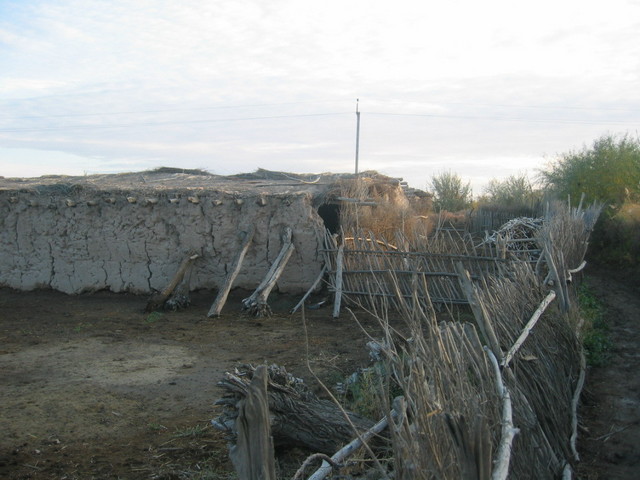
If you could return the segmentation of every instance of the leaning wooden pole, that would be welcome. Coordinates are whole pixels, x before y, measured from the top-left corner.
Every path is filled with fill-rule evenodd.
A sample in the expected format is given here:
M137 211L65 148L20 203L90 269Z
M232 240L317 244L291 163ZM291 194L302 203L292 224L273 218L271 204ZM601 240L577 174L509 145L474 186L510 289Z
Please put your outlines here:
M224 283L219 292L207 315L209 317L216 317L220 315L221 311L224 306L233 283L239 272L246 253L252 241L255 231L255 227L251 224L247 230L240 233L242 243L238 252L231 265Z
M311 286L302 298L291 311L291 313L295 313L304 303L305 301L318 286L327 270L327 266L325 264Z
M500 363L502 361L503 355L501 349L486 308L477 294L468 271L467 272L461 262L457 262L456 266L459 282L464 293L471 308L477 323L484 337L487 341L492 351Z
M258 317L267 316L271 313L267 301L269 295L283 271L295 248L292 242L292 228L286 227L282 235L282 246L279 254L274 261L270 269L264 279L251 296L243 300L243 308Z
M343 275L344 246L342 243L338 248L336 262L335 285L334 307L333 312L333 318L338 318L340 313L341 301L342 297Z
M508 476L514 437L521 431L513 425L513 414L510 394L503 380L498 360L490 348L485 345L484 349L488 356L495 372L496 380L496 390L502 401L502 414L501 421L502 425L501 432L501 437L493 464L492 480L506 480Z
M525 341L531 332L533 328L548 306L556 297L556 293L552 289L539 305L538 307L528 322L523 329L522 332L516 341L506 354L501 364L502 368L508 367L510 362L518 350Z
M179 284L183 279L187 271L191 268L192 264L200 255L194 253L186 257L181 264L168 286L159 293L152 296L148 301L145 310L146 312L150 312L161 309Z

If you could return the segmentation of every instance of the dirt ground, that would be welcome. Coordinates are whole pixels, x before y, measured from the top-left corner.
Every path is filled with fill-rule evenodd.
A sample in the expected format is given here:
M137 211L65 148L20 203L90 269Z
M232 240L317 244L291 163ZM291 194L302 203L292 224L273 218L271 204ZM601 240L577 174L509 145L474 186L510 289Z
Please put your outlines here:
M224 478L233 470L227 459L226 440L209 425L218 412L213 404L221 395L215 383L238 363L278 363L295 375L307 379L305 339L301 316L285 314L300 298L283 297L270 301L276 315L264 320L241 315L239 308L242 292L234 292L220 318L209 319L205 316L215 297L210 291L191 294L192 306L182 312L142 313L148 298L103 292L73 297L51 291L17 292L0 288L0 433L0 478L20 479L159 478ZM347 315L333 320L330 309L306 312L311 365L321 376L334 379L352 373L357 366L367 364L366 337Z
M613 479L640 479L640 275L602 268L590 267L587 271L585 282L603 304L613 346L608 361L605 366L588 369L586 385L582 398L579 450L582 461L578 470L580 477L588 480Z
M15 479L225 479L233 476L224 437L209 426L217 411L213 403L221 395L215 383L237 363L278 363L309 382L306 358L322 379L335 380L368 363L365 335L347 314L333 320L330 309L307 311L309 357L306 351L301 315L286 313L299 298L281 296L270 301L276 315L267 319L255 319L238 313L243 292L234 292L220 318L207 320L206 314L215 296L210 292L192 293L192 306L183 312L143 313L147 298L106 292L74 296L48 291L18 292L0 288L0 478ZM640 383L638 363L640 292L618 277L596 269L588 274L587 281L608 306L615 348L610 365L589 371L581 418L580 447L582 458L580 479L636 479L640 470L640 432L639 417ZM373 330L374 322L358 318Z

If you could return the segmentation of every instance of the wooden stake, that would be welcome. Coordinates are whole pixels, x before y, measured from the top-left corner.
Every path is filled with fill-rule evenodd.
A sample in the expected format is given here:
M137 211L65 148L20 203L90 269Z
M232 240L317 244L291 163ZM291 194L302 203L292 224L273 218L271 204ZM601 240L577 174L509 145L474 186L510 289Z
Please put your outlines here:
M264 279L251 296L243 300L244 309L259 317L267 316L271 313L267 303L267 299L271 291L275 285L295 248L292 242L292 228L286 227L281 238L283 243L281 250Z
M260 365L256 370L247 391L246 397L240 401L238 417L235 423L235 427L237 438L236 445L231 448L229 455L236 470L240 480L276 480L275 467L274 446L271 432L267 386L269 377L266 366Z
M209 317L215 317L219 316L223 307L226 302L229 293L234 281L238 274L242 264L245 255L252 241L255 231L255 227L251 224L247 230L240 233L241 241L242 242L239 250L231 265L224 283L219 292L207 315Z
M513 426L512 406L510 394L504 383L497 359L489 347L483 347L489 357L495 373L496 379L496 389L502 401L502 413L501 424L502 422L501 437L497 451L492 474L492 480L506 480L508 476L511 457L512 445L514 437L521 431Z
M291 311L291 313L295 313L304 303L309 296L316 288L322 279L327 269L326 265L324 265L319 274L311 286L302 298L298 303Z
M344 246L342 243L338 248L336 263L335 294L334 303L333 318L339 318L341 299L342 295L343 277L343 268Z
M524 342L537 322L548 306L556 297L556 293L552 290L543 300L534 313L529 321L525 326L519 337L507 353L501 364L503 368L508 366L511 360L517 351Z
M471 308L477 323L485 339L488 343L492 351L500 363L502 360L502 352L494 330L490 322L488 313L476 293L468 271L465 270L461 262L457 262L456 267L459 277L459 281Z
M190 268L192 264L199 256L198 254L190 254L181 264L169 285L161 292L152 296L148 301L145 310L146 312L150 312L158 310L162 308L164 304L183 279L186 273Z

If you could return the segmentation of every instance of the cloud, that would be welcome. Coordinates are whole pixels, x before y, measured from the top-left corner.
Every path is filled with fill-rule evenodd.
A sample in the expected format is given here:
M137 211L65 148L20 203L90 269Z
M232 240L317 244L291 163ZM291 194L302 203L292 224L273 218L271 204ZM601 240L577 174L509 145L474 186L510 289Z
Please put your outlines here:
M638 4L616 0L606 4L543 1L527 6L504 0L487 3L459 1L436 4L401 0L395 4L376 0L308 2L241 0L232 2L168 1L131 1L41 0L37 2L13 2L0 14L0 146L23 149L47 164L56 150L83 159L86 170L146 167L170 163L228 173L260 167L296 171L353 170L355 146L355 98L361 98L361 169L376 169L423 184L440 164L479 180L519 168L531 168L544 153L556 153L587 143L608 129L637 129L640 92ZM9 150L1 151L1 165L8 161ZM57 164L78 166L83 162L71 161Z

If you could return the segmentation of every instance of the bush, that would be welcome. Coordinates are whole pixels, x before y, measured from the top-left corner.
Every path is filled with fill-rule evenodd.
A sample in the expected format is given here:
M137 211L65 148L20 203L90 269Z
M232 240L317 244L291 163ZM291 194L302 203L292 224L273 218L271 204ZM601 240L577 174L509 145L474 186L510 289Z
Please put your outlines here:
M542 193L534 188L526 173L520 175L511 175L504 180L492 179L485 188L484 195L479 200L479 206L484 207L498 206L503 210L507 209L516 211L525 210L534 210L539 202Z
M584 148L580 151L574 151L563 154L540 173L548 191L553 192L558 199L565 199L569 196L576 205L584 192L588 202L595 201L601 201L617 207L629 200L640 200L640 140L631 138L627 135L619 136L606 135L594 141L592 148Z
M594 229L589 250L589 258L600 263L627 267L640 270L640 203L625 202L618 210L613 210L611 214L601 216Z
M603 309L602 305L585 284L582 284L578 290L578 301L581 314L585 321L583 329L583 344L588 365L593 366L602 366L606 364L609 358L610 351L613 346L609 336L609 327L605 320Z
M444 172L433 176L431 180L431 185L433 189L435 198L434 203L435 210L442 211L457 212L469 208L472 202L472 190L469 181L465 184L457 174L450 172Z

